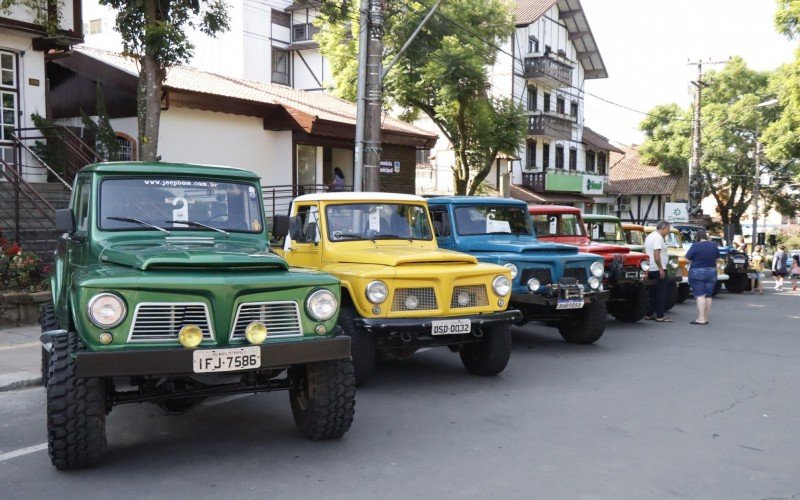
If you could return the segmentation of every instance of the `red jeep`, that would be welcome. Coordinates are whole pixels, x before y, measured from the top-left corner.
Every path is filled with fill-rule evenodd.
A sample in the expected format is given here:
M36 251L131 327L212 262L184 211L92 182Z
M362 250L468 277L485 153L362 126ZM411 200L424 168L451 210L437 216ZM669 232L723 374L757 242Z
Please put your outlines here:
M579 209L567 206L551 205L532 205L528 208L535 222L537 236L540 240L574 245L578 247L580 252L590 253L603 256L605 264L603 286L612 292L608 304L608 312L620 321L633 322L641 320L647 312L649 301L649 292L645 282L649 268L649 260L646 254L638 252L631 252L629 248L620 245L592 242L587 234Z

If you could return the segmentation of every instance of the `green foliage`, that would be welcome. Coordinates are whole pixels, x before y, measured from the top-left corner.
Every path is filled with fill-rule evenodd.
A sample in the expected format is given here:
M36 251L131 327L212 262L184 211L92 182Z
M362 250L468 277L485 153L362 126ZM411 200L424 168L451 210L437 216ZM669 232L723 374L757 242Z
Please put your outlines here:
M61 35L60 25L63 17L64 4L63 0L0 0L0 13L8 14L14 6L21 6L27 9L33 16L33 23L42 27L50 37L57 37Z
M796 249L800 249L800 226L796 225L791 225L777 232L777 240L779 244L785 244L787 250Z
M524 110L507 98L491 98L488 67L494 64L498 52L497 46L510 37L514 30L513 17L508 3L500 0L464 0L457 2L445 2L401 57L384 82L385 97L388 106L395 105L426 114L451 143L455 153L454 182L457 194L473 194L488 173L498 153L515 154L524 138L526 124ZM358 0L334 1L323 2L318 23L321 29L315 39L319 42L321 51L330 61L336 92L343 98L354 100L357 80ZM387 60L391 59L419 24L430 8L428 4L417 1L386 3L384 41Z
M769 83L774 74L750 69L742 58L736 56L723 69L705 74L702 107L702 151L701 162L707 187L706 195L714 196L723 223L738 226L741 218L751 205L754 182L756 140L760 139L767 149L775 147L776 142L768 130L779 120L780 108L757 106L775 97L777 88ZM644 162L660 165L667 172L676 173L687 169L691 154L692 108L682 109L674 104L657 106L640 126L647 136L640 149ZM785 161L769 154L761 158L761 172L770 174L774 181L772 185L763 187L761 193L761 207L774 208L788 215L797 213L799 200L793 195L787 195L786 188L798 171L797 163Z
M790 38L796 38L800 33L800 0L777 0L777 8L775 16L775 24L778 32Z
M101 83L96 83L96 104L97 122L93 120L82 111L81 116L82 122L85 128L91 131L92 135L95 139L94 150L102 161L115 161L119 152L119 144L115 133L110 123L110 119L107 108Z

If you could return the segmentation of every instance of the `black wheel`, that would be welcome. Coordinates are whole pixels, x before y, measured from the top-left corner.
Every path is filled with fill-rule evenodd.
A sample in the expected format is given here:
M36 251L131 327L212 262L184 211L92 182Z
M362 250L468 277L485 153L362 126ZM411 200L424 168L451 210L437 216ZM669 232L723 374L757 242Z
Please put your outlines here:
M746 288L749 281L746 274L735 274L730 276L729 280L725 282L725 288L731 293L736 293L736 294L744 292Z
M74 332L70 332L67 338L61 337L54 339L50 351L49 370L47 388L47 416L48 448L51 461L60 470L84 468L96 464L106 451L105 418L106 413L105 402L106 393L105 380L97 378L76 378L75 373L75 364L69 353L83 350L83 345Z
M723 283L723 281L717 281L715 285L715 287L712 293L712 297L714 297L718 295L721 291Z
M678 285L672 284L669 289L667 295L666 299L665 310L668 311L674 307L677 302L678 294Z
M39 321L42 333L53 330L60 328L56 319L54 308L52 302L46 302L41 305ZM47 347L43 345L41 352L41 371L42 383L45 387L47 384L47 377L49 361L49 351Z
M632 323L640 321L648 311L650 297L649 294L649 288L644 286L638 286L629 294L625 297L624 301L613 304L613 308L610 312L619 321Z
M343 330L345 334L351 338L351 346L352 362L355 374L355 381L356 387L361 387L370 379L374 369L376 357L375 346L374 340L371 334L356 326L354 320L359 317L357 312L352 308L345 307L340 310L338 323Z
M581 344L590 344L595 342L600 339L604 332L606 320L607 311L605 302L596 302L587 304L580 310L576 311L574 316L561 321L558 326L559 332L564 340L570 343Z
M478 342L464 345L460 352L461 360L467 371L473 374L483 376L490 376L497 375L505 369L510 357L512 340L510 325L503 323L482 327L483 338Z
M314 363L292 367L290 371L291 382L290 397L291 406L295 422L301 433L310 440L325 440L339 438L349 430L354 416L355 396L355 380L353 366L351 360L340 360Z
M677 303L682 303L686 301L689 297L691 292L690 287L687 283L680 283L678 286L678 290Z

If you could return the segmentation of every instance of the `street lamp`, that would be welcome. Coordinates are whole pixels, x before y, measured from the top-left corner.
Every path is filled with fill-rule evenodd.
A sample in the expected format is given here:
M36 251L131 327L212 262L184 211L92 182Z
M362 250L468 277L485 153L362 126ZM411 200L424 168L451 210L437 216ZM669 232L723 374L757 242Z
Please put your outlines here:
M753 220L751 238L751 254L755 247L757 240L758 213L759 207L758 200L761 183L760 160L762 145L760 139L760 132L756 129L756 147L754 157L755 162L754 173L753 204ZM752 106L755 108L760 108L773 106L778 103L778 99L771 99Z

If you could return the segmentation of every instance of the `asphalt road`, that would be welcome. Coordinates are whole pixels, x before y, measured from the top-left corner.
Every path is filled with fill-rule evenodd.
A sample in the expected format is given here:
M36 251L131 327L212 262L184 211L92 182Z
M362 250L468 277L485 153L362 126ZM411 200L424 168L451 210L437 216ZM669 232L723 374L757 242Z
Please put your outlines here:
M629 325L610 321L604 337L592 347L564 344L554 328L535 326L514 330L514 350L509 367L497 378L467 376L457 356L442 348L422 353L408 360L382 364L374 380L357 394L356 422L341 441L316 443L303 440L294 428L286 393L248 396L226 401L212 400L182 417L166 416L153 405L117 406L107 420L109 454L95 469L65 473L54 470L42 445L45 441L44 391L39 387L0 394L0 497L5 499L57 497L172 498L590 498L786 498L800 495L800 294L774 294L770 289L765 296L723 294L715 303L710 326L692 326L693 304L678 305L672 312L675 324L644 323Z

